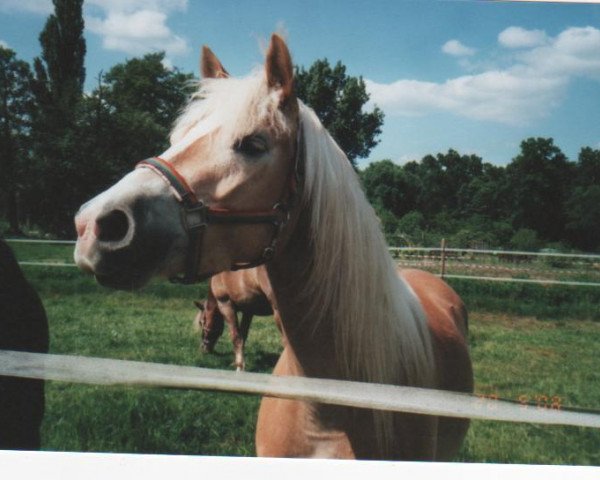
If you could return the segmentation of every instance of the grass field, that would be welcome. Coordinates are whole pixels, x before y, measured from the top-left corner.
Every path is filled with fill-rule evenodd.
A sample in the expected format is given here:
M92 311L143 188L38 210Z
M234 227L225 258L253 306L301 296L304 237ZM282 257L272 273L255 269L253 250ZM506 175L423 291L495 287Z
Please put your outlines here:
M528 285L484 284L456 280L453 285L466 301L470 311L470 342L475 371L476 389L478 394L533 402L545 406L600 407L600 361L596 352L600 339L600 289L573 288L569 290ZM43 448L47 450L222 455L254 455L254 429L259 397L207 392L170 391L154 389L82 386L53 382L47 384L47 406L43 429ZM198 353L198 338L190 326L196 310L191 301L204 295L205 285L184 287L157 281L138 293L117 292L104 289L75 269L24 267L25 273L42 297L49 316L52 352L230 369L233 358L229 342L224 338L219 342L215 356ZM457 461L600 465L600 431L590 429L474 421ZM277 330L270 318L257 318L251 328L247 352L247 367L249 371L270 372L281 348ZM30 251L16 249L20 257L30 259ZM49 258L53 255L37 251L39 258Z

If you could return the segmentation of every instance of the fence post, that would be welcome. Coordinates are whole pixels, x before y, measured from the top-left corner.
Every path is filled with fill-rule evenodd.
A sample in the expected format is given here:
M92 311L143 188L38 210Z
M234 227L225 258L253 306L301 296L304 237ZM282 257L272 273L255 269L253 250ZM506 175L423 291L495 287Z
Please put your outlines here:
M444 237L441 241L441 278L443 279L445 275L446 265L446 241Z

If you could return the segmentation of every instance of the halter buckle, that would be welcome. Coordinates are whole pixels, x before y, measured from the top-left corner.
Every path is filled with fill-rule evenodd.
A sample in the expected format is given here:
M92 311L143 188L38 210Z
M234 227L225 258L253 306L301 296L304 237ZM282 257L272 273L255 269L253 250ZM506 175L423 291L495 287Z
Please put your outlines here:
M183 210L184 214L183 217L185 228L189 231L196 230L201 228L207 226L208 222L207 217L208 208L202 202L198 202L198 203L192 206L186 206Z

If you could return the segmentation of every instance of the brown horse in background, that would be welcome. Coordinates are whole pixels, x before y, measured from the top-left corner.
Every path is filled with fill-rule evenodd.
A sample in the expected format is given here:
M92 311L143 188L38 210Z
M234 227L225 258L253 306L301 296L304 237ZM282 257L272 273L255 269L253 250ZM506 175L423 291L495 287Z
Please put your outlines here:
M185 273L183 281L203 280L220 272L265 263L285 333L285 346L273 374L314 377L472 392L473 378L466 336L466 309L457 294L439 278L419 270L397 273L376 214L366 198L352 165L321 123L316 114L295 97L293 63L282 37L272 36L263 70L242 78L231 78L208 47L203 52L201 68L204 78L197 94L174 126L170 148L159 157L147 160L108 190L86 203L76 217L78 241L74 258L81 268L94 274L102 285L129 290L143 286L155 275L173 276ZM469 425L469 420L345 407L312 402L264 397L259 411L256 436L257 454L267 456L424 460L448 460L458 452Z
M211 353L223 332L225 322L228 326L234 351L234 365L238 371L245 370L244 349L253 316L265 316L272 315L281 333L281 324L272 289L264 266L251 269L229 272L224 272L209 278L207 298L204 302L194 301L199 310L194 320L194 327L201 332L201 348L204 353ZM238 318L238 311L242 314L241 323Z

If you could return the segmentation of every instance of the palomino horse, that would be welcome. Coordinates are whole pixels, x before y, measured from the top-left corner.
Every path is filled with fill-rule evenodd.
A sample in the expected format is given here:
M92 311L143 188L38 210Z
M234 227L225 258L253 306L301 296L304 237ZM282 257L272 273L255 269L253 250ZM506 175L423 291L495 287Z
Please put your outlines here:
M223 333L224 322L227 323L233 344L236 370L245 370L244 349L253 315L262 316L273 315L277 325L281 329L272 291L265 268L261 266L251 269L246 269L233 272L223 272L212 277L209 281L207 299L203 302L194 302L199 310L194 321L194 326L202 332L201 348L203 352L208 353L212 352L217 341ZM242 313L242 321L238 323L238 312Z
M285 42L274 34L267 51L265 67L242 79L231 78L209 48L204 47L201 65L204 81L173 129L170 148L158 158L146 160L114 186L83 206L75 218L78 237L75 258L81 268L94 274L101 284L117 288L139 288L155 274L171 277L184 273L184 282L207 278L219 272L265 263L286 335L286 345L273 374L341 379L471 392L474 384L466 339L466 311L458 295L439 278L421 271L405 271L398 275L377 219L348 160L313 112L294 96L293 65ZM340 407L287 399L263 398L258 417L256 437L257 454L265 456L447 460L457 452L468 428L468 420Z

